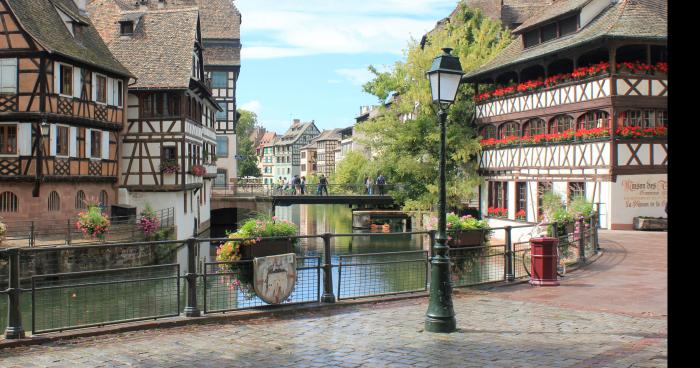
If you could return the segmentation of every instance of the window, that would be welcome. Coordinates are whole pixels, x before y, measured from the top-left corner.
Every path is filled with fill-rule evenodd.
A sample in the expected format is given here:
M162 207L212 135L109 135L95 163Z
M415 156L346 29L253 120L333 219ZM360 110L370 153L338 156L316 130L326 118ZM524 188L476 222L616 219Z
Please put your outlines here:
M102 132L97 130L92 130L90 131L91 137L91 148L90 157L95 158L100 158L102 154L101 149L102 151Z
M543 195L548 192L552 191L553 186L551 182L538 182L537 185L537 189L538 211L538 217L542 217L544 211L543 210Z
M56 156L67 156L69 152L69 128L64 126L56 126Z
M489 207L500 208L508 208L508 201L507 182L489 182L489 200L488 198Z
M108 204L108 195L106 191L104 190L102 190L99 195L99 202L101 207L106 208Z
M544 120L538 118L534 118L525 122L523 129L523 136L533 136L547 133L546 132L546 124Z
M567 194L568 196L567 201L569 202L573 199L579 197L584 197L585 199L585 182L569 182L568 185L568 189Z
M667 126L668 120L667 110L628 110L621 113L622 121L624 126L634 126L644 128L650 128L663 126Z
M576 32L578 25L578 17L576 16L571 16L573 17L566 18L560 21L559 24L559 37L561 37Z
M123 81L119 80L115 80L114 89L115 87L114 95L116 106L121 107L123 106Z
M17 94L17 58L4 58L0 60L0 94Z
M522 210L527 213L527 182L516 182L516 210L515 208L516 214Z
M95 75L96 77L95 85L96 89L96 101L102 103L106 103L107 101L107 79L105 76L99 75Z
M60 209L60 199L59 195L56 191L52 191L49 196L48 201L48 210L52 212L61 210Z
M165 160L176 160L177 158L177 150L175 146L164 146L163 148L162 155L162 159Z
M557 38L557 25L556 23L553 23L546 25L541 28L541 42L545 42Z
M551 125L550 132L553 133L562 133L570 130L574 130L574 125L572 117L567 115L559 115L554 117L551 121Z
M12 192L6 191L1 193L0 194L0 213L7 212L17 212L19 207L18 204L18 197Z
M215 115L216 120L218 121L227 119L227 115L226 104L223 100L222 102L218 102L219 107L223 110L221 111L217 111Z
M121 22L120 23L120 35L127 36L129 36L133 34L134 26L134 22L132 21L123 21Z
M537 45L540 41L539 36L539 29L537 29L530 31L526 32L523 36L524 44L525 48L526 48Z
M215 88L225 88L227 87L228 77L227 72L218 71L214 71L213 73L212 71L212 87Z
M482 128L481 134L484 139L496 138L497 134L496 127L492 125L489 125Z
M300 170L302 171L306 171L306 166L305 164L301 164L301 166Z
M225 169L217 169L217 175L214 182L214 186L226 186L227 182L227 170Z
M500 128L500 137L501 139L509 137L518 137L519 135L519 126L517 122L508 122L503 124Z
M302 152L301 153L301 157L302 159L306 158L306 152L304 151Z
M0 154L17 154L17 125L0 125Z
M84 191L80 190L79 190L76 195L75 204L75 209L85 209L86 207L86 197Z
M600 128L608 125L607 124L609 115L606 111L596 110L594 111L590 111L585 114L579 118L579 129L587 129Z
M218 157L228 157L228 137L226 136L218 136L216 137L217 143L216 151Z
M67 96L73 96L73 67L63 64L59 64L59 94Z

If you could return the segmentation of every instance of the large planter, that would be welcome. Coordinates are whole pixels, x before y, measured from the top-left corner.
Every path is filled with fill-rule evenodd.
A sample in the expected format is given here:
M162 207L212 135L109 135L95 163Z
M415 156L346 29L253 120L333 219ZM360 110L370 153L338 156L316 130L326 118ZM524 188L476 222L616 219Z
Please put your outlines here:
M456 232L452 235L452 239L448 241L448 246L452 248L475 247L483 246L487 240L487 230L483 229L478 229L476 230L465 230Z
M263 257L281 254L292 253L295 251L291 240L283 239L273 239L271 240L262 240L254 244L241 244L240 248L241 254L241 260L251 260L257 257Z
M653 231L666 231L668 224L667 225L668 218L653 218L637 217L633 217L634 230Z

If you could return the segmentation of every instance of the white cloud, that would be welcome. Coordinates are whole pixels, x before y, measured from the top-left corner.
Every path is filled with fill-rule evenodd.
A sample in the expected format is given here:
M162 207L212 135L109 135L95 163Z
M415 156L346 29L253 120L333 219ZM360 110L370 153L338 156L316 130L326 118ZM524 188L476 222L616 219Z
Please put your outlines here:
M335 70L335 72L340 75L346 78L351 84L356 85L362 85L371 80L375 76L366 68L343 68Z
M447 15L456 4L456 0L387 0L377 1L361 0L352 2L312 0L299 1L285 0L271 1L249 0L240 0L235 3L242 13L242 58L271 58L332 53L341 53L350 54L372 52L388 52L400 55L410 37L417 39L434 27L436 21Z
M262 109L262 105L259 100L255 100L242 104L239 108L241 109L253 112L256 114L260 114L260 113Z

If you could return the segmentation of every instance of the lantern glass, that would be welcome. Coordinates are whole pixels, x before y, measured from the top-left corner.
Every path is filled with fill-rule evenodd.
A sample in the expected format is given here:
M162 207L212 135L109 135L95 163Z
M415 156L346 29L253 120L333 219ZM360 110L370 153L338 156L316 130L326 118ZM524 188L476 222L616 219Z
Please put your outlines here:
M452 73L441 71L437 71L430 74L429 77L433 102L443 104L449 104L453 103L456 97L456 94L461 81L461 74Z

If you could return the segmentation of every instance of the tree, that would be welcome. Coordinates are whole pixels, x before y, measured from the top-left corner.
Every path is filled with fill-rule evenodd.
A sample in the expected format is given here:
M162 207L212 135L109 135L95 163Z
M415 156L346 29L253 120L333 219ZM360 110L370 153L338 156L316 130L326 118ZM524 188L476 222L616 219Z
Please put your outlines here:
M253 112L245 110L239 109L238 112L240 115L236 126L237 146L237 155L244 157L239 162L237 166L237 176L240 177L252 176L257 177L261 176L261 172L257 165L257 159L254 146L250 139L250 135L258 124L257 119L257 115Z
M381 171L387 178L389 183L403 183L402 189L394 192L395 199L407 209L424 209L437 202L438 192L439 127L435 108L432 104L429 83L425 75L431 65L433 58L439 55L442 47L453 47L453 55L459 56L463 71L468 72L483 64L500 51L510 42L510 32L502 28L500 22L484 16L480 11L468 8L463 0L449 23L428 33L424 48L413 39L405 53L406 61L397 61L389 72L379 72L374 66L368 68L376 77L363 86L364 91L376 96L382 106L378 117L360 124L356 127L366 137L360 142L370 148L377 155L354 171L360 172ZM462 202L472 199L481 180L477 173L478 165L476 159L480 151L478 134L472 124L474 107L473 100L474 91L472 85L462 84L459 90L456 103L449 109L447 124L447 197L449 207L459 207ZM383 104L390 95L395 96L389 104ZM402 121L401 116L411 116L409 120Z

